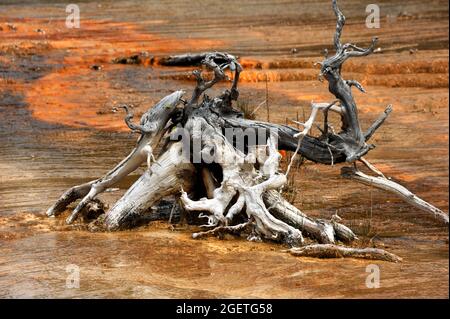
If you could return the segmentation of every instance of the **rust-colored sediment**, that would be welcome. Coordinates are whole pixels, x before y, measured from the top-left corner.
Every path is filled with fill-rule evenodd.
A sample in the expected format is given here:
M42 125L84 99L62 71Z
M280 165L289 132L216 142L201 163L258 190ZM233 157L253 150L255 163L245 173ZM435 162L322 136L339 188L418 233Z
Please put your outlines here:
M107 105L111 108L117 105L114 99L114 91L118 89L111 87L108 78L101 73L120 71L124 66L116 66L111 63L113 59L120 56L128 56L142 52L165 54L176 52L202 51L219 46L222 42L213 40L193 39L181 41L175 38L163 37L138 31L135 25L128 23L107 23L100 21L83 20L83 28L69 31L64 27L64 22L56 23L49 30L41 20L31 19L13 23L19 31L3 30L5 36L2 40L2 49L7 50L11 47L22 52L27 50L34 54L38 53L45 54L42 50L42 46L49 52L61 53L60 60L60 66L33 83L27 90L26 100L35 119L77 127L93 127L106 130L123 130L122 121L117 117L99 116L98 111ZM104 72L93 72L91 66L100 66ZM120 91L130 94L128 88L121 86ZM46 30L44 36L35 30Z

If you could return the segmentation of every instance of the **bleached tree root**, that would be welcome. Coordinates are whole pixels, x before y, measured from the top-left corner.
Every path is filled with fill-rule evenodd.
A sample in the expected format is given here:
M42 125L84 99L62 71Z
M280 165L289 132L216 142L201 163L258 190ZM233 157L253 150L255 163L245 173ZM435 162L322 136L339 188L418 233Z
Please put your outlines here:
M126 227L135 217L140 215L147 211L160 200L166 196L179 194L181 187L189 191L195 186L195 167L183 155L182 150L183 146L181 142L177 142L172 144L157 160L157 164L145 172L115 204L108 213L105 220L105 225L108 230L115 230Z
M78 185L72 187L61 195L55 203L47 210L46 215L50 217L53 217L58 215L66 209L70 204L78 199L84 197L90 192L91 186L98 180L94 180L84 184Z
M329 221L321 219L313 219L309 217L281 196L279 192L273 190L265 192L263 197L267 207L269 207L269 211L276 217L294 227L302 231L303 235L307 236L323 244L334 243L339 240L345 243L349 243L357 239L357 236L346 226L337 222L338 217L334 218Z
M174 116L177 110L178 105L185 91L177 91L164 98L146 113L142 116L140 125L131 123L132 116L126 106L127 114L125 121L131 130L142 134L139 138L136 146L129 155L103 177L87 183L73 187L64 193L56 202L53 206L48 209L46 215L53 216L57 215L66 209L68 205L80 198L82 199L67 220L69 224L73 222L84 207L100 193L104 191L118 182L135 170L146 160L149 166L154 157L153 151L160 141L165 132L167 122Z
M215 159L222 166L223 180L220 187L215 190L211 199L204 198L197 201L191 200L183 190L181 200L186 211L203 211L207 215L201 215L208 219L206 226L211 227L224 226L233 221L234 217L244 209L248 219L252 220L255 227L254 230L256 234L270 240L280 241L293 245L303 244L303 237L301 231L274 217L267 209L262 198L264 192L281 187L286 181L285 175L278 173L278 165L281 157L277 150L273 136L267 143L268 155L266 159L259 158L258 162L263 164L260 169L256 170L253 162L249 162L249 158L257 160L258 152L253 153L253 157L246 157L232 146L227 140L208 123L194 117L192 121L199 121L205 126L204 131L205 132L203 150L214 147ZM233 203L232 200L237 197Z
M393 254L381 249L375 248L359 248L345 247L332 244L314 244L301 247L294 247L288 250L292 255L300 257L329 258L355 258L375 260L379 260L391 262L401 262L402 258L398 257L397 255Z
M420 198L401 185L382 176L369 176L358 170L353 167L343 167L341 170L341 175L346 178L354 180L362 183L366 185L375 187L395 194L400 197L408 203L417 208L424 211L432 214L435 218L444 223L447 224L449 223L449 216L439 209L425 201Z

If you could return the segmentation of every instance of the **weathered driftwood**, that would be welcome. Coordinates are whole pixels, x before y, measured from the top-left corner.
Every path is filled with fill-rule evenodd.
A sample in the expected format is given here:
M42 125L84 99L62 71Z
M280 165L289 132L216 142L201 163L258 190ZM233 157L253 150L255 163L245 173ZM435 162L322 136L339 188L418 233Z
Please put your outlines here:
M307 216L281 196L279 192L272 190L271 191L265 192L263 198L269 210L274 216L299 229L307 236L316 240L320 243L335 243L338 239L346 244L358 238L356 236L349 228L342 224L338 223L336 217L329 221L318 219L314 219Z
M252 163L248 163L244 157L244 154L240 154L221 134L206 130L208 140L204 141L206 146L219 145L224 145L216 148L215 156L222 157L223 180L220 186L214 192L212 200L206 198L196 201L189 199L186 192L182 192L181 199L187 211L204 211L208 220L207 227L216 227L220 224L227 224L233 221L234 216L244 209L248 218L254 221L256 235L269 239L282 241L296 245L301 244L303 240L301 231L272 216L264 204L262 197L263 193L272 189L277 189L286 182L286 177L278 172L278 163L281 157L276 148L275 139L269 139L268 146L269 154L265 160L260 160L262 166L259 171L252 168ZM237 196L234 205L231 200ZM226 208L233 204L227 212Z
M397 195L410 204L415 207L419 209L432 214L437 219L447 224L449 223L449 219L448 215L443 212L439 209L420 198L407 189L403 186L383 176L370 176L360 171L354 167L343 167L341 170L341 174L343 177L358 181L366 185L375 187L393 193Z
M376 248L358 248L346 247L330 244L313 244L301 247L292 247L289 251L292 255L304 257L327 258L341 258L346 257L366 259L379 260L393 262L399 262L403 260L396 255L388 252L384 250Z
M209 52L203 52L205 53L191 54L187 54L171 56L164 57L160 58L158 62L160 65L169 66L201 66L203 61Z
M338 242L349 243L358 238L335 214L330 220L310 218L283 198L282 189L291 165L285 174L279 170L280 150L291 151L305 158L318 163L329 165L346 162L353 163L359 160L378 176L372 177L347 168L343 171L345 176L399 194L408 202L422 209L433 213L443 222L448 223L448 215L414 195L401 186L389 180L363 157L373 146L366 143L384 122L392 110L390 105L364 133L358 118L357 106L350 88L355 87L365 92L361 85L353 80L344 80L341 76L342 65L348 58L368 55L374 50L375 38L369 47L364 49L350 43L342 44L340 39L345 20L335 1L331 1L338 21L334 38L335 54L321 62L321 76L328 81L330 92L338 99L331 103L313 103L311 114L301 131L289 126L245 119L242 112L233 109L233 102L239 98L238 87L239 75L242 68L235 57L227 53L215 52L192 55L174 56L159 62L166 65L202 65L213 74L209 77L203 77L201 69L194 71L196 85L189 100L183 101L183 91L177 91L166 97L142 116L140 124L133 124L128 108L125 122L131 130L140 133L137 145L129 155L104 177L72 188L65 192L47 212L48 216L54 216L65 210L70 203L83 198L66 221L70 224L77 218L81 210L100 193L113 185L147 161L148 169L107 213L103 224L108 230L115 230L133 226L133 221L149 213L150 209L166 196L177 197L186 212L206 219L204 230L193 234L194 239L225 232L238 233L249 232L248 240L268 239L294 246L304 246L304 236L321 243L292 250L295 255L326 257L344 257L373 258L398 262L398 257L378 249L357 249L334 245ZM227 69L233 76L231 87L213 99L204 93L217 83L227 79ZM320 110L324 113L324 119L321 136L315 137L308 134ZM340 131L336 132L328 125L328 115L330 111L340 114L342 125ZM239 139L245 132L263 139ZM227 129L234 132L231 136L227 135Z
M241 224L229 226L225 225L221 226L218 226L209 230L201 232L193 233L192 236L193 239L197 239L208 236L213 235L223 235L224 233L239 234L247 228L252 224L252 220L248 220L248 221Z
M69 223L73 222L77 217L79 213L85 206L90 201L97 195L118 182L129 174L134 171L146 160L150 167L154 156L153 151L159 143L165 131L167 122L176 114L178 105L185 91L177 91L164 98L146 113L142 117L139 125L133 124L131 122L132 115L128 113L125 120L130 129L141 134L139 138L136 146L129 155L103 177L93 181L80 185L75 186L65 192L47 212L47 216L54 216L65 210L68 205L80 198L83 198L66 221Z

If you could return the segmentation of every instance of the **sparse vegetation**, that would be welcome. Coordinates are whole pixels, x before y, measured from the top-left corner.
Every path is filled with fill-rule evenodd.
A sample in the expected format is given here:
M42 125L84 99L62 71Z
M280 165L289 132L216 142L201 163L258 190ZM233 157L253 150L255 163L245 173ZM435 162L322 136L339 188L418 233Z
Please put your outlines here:
M241 99L236 102L236 108L241 111L243 112L245 120L246 119L254 120L256 117L255 111L255 107L251 106L249 100L243 99Z

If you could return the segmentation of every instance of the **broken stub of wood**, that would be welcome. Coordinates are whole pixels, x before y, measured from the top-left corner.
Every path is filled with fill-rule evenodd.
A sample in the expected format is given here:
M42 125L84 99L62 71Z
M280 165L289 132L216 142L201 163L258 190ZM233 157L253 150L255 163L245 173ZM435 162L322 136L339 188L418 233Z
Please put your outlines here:
M328 165L361 162L378 176L366 175L352 168L343 168L342 176L395 193L412 205L432 213L441 221L448 223L448 215L417 197L401 186L388 179L363 157L375 146L366 143L382 125L392 110L390 105L364 133L358 118L357 106L351 91L353 87L365 92L361 85L353 80L344 80L341 75L342 66L347 59L372 54L376 40L366 49L350 43L343 44L340 39L345 19L336 2L332 0L332 6L338 21L334 38L335 54L321 61L320 77L329 81L329 89L336 99L331 103L312 103L311 117L304 123L297 123L302 130L286 125L246 119L232 104L239 98L238 83L242 67L235 56L220 51L170 57L166 65L194 64L201 65L212 72L212 78L204 78L201 70L194 70L196 84L189 98L184 99L185 91L177 91L165 97L142 116L139 123L133 123L133 115L126 106L125 124L139 135L135 148L114 168L101 178L70 188L47 211L48 216L58 216L73 202L81 200L66 220L69 224L77 220L81 211L101 193L116 184L143 164L147 164L147 170L112 207L99 222L110 231L132 227L139 218L147 213L165 197L173 197L182 207L183 213L204 220L203 229L192 236L198 238L228 232L240 234L249 232L247 239L252 241L269 240L295 247L290 251L295 255L323 257L352 257L399 261L398 257L382 250L371 248L354 248L337 245L339 242L349 244L358 238L335 214L330 220L310 217L286 200L281 193L291 166L285 174L279 170L280 150L294 152L293 161L296 153L313 162ZM209 97L206 92L218 83L229 80L227 74L232 75L231 86L216 97ZM320 137L310 136L310 130L319 112L323 112L323 125ZM342 118L340 131L335 130L328 124L328 114L331 110ZM262 132L262 140L238 139L246 134L258 136ZM305 237L319 244L305 246ZM227 129L237 133L230 137L226 135Z

